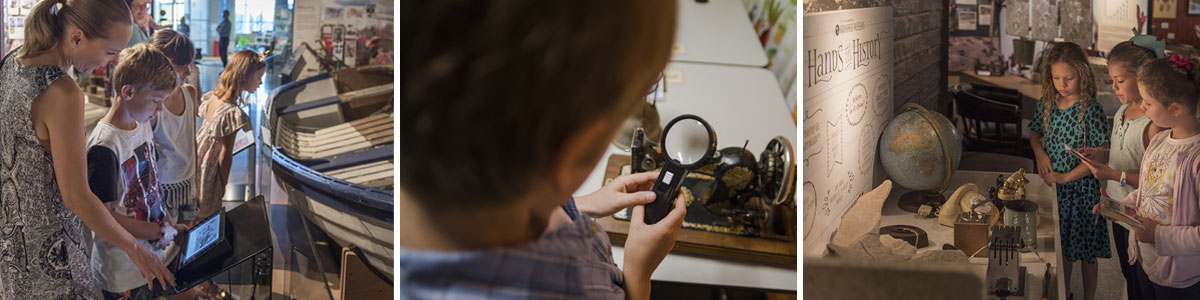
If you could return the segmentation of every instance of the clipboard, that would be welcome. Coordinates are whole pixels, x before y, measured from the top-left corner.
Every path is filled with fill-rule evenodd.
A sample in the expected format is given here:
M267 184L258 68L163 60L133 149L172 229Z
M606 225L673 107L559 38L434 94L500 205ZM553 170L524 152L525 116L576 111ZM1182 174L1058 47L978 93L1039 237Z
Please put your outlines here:
M233 146L232 147L232 155L236 155L241 152L252 147L255 143L255 138L252 132L244 130L239 130L236 134Z

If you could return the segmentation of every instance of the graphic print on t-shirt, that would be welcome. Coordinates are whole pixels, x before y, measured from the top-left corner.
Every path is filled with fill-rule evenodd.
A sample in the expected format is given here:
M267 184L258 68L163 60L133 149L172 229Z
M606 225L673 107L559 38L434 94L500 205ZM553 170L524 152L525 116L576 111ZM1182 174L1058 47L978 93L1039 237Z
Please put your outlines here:
M1173 206L1173 190L1174 173L1168 161L1169 157L1158 157L1161 155L1151 155L1146 164L1148 167L1145 175L1147 184L1142 188L1144 193L1139 207L1143 216L1159 222L1165 222L1169 213L1169 208Z
M161 197L152 158L155 154L149 143L144 143L134 149L134 155L122 163L122 173L126 192L122 200L126 215L141 221L153 222L160 220L163 216L160 208Z

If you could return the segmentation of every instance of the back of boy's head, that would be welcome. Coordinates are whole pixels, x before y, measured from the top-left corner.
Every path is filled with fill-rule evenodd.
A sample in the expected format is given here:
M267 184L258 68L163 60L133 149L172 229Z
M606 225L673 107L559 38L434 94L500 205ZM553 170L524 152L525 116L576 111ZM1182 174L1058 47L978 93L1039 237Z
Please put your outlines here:
M171 29L163 29L155 32L150 38L148 42L168 57L175 66L184 66L192 63L194 58L194 46L191 40L185 35Z
M261 56L255 52L250 50L243 50L234 54L229 60L228 64L220 75L216 86L213 91L213 95L215 98L228 103L235 104L244 88L243 85L248 77L255 75L254 73L266 67L265 62Z
M516 1L419 1L403 10L402 25L400 124L401 136L400 184L403 192L426 204L482 208L508 204L530 190L538 173L546 173L550 162L559 156L566 140L586 126L602 120L612 129L638 106L669 58L676 20L676 1L536 1L520 0ZM586 147L601 153L608 141L598 141ZM579 161L577 168L593 168Z
M56 46L66 33L68 26L74 26L80 29L86 38L108 38L106 29L116 23L125 24L132 24L132 16L128 5L121 1L103 0L47 0L37 3L27 17L25 26L25 40L19 54L21 58L35 56Z
M1138 83L1146 87L1142 90L1165 106L1176 103L1192 108L1197 108L1197 99L1200 95L1197 87L1200 83L1200 57L1185 58L1174 55L1173 56L1154 60L1143 66L1138 74ZM1186 59L1186 63L1182 60Z
M176 88L180 83L178 76L175 72L170 60L161 51L147 43L139 43L120 52L120 60L115 67L113 77L113 86L119 90L128 84L136 90L170 91Z
M1124 41L1114 46L1108 55L1107 60L1109 65L1120 65L1136 76L1140 68L1147 63L1155 59L1155 55L1153 51L1144 47L1138 46L1130 41Z

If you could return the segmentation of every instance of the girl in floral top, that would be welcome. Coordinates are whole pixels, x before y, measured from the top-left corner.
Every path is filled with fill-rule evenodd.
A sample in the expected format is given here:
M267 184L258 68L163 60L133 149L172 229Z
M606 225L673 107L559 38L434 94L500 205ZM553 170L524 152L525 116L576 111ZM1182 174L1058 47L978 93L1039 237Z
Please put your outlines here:
M1136 218L1144 228L1132 228L1128 250L1129 260L1136 265L1144 299L1200 299L1200 194L1197 189L1200 184L1200 134L1200 121L1197 117L1197 98L1200 94L1197 88L1200 83L1200 65L1195 57L1188 58L1175 55L1169 58L1158 59L1147 64L1138 73L1138 84L1146 113L1155 125L1168 129L1154 136L1145 151L1142 162L1139 188L1128 195L1123 201L1137 208Z
M236 134L240 130L249 129L249 118L240 108L247 94L252 93L261 85L261 79L264 74L266 65L261 56L252 51L244 50L235 54L219 78L217 86L198 110L202 114L204 121L196 137L198 163L197 174L199 190L198 204L201 218L213 214L220 209L232 162L232 150Z

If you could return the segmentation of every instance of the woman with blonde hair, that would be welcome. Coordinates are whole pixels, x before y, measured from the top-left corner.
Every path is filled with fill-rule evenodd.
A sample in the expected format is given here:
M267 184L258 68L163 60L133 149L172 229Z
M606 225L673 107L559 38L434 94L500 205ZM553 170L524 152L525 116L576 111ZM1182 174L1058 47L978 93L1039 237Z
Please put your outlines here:
M117 222L88 186L84 148L83 93L65 71L70 68L89 73L109 61L126 46L132 27L129 7L122 1L100 0L47 0L36 4L26 20L24 45L6 55L0 63L0 209L0 275L0 299L90 299L99 297L99 290L84 243L84 226L125 253L148 284L174 285L173 275L163 266L158 257L145 248Z

